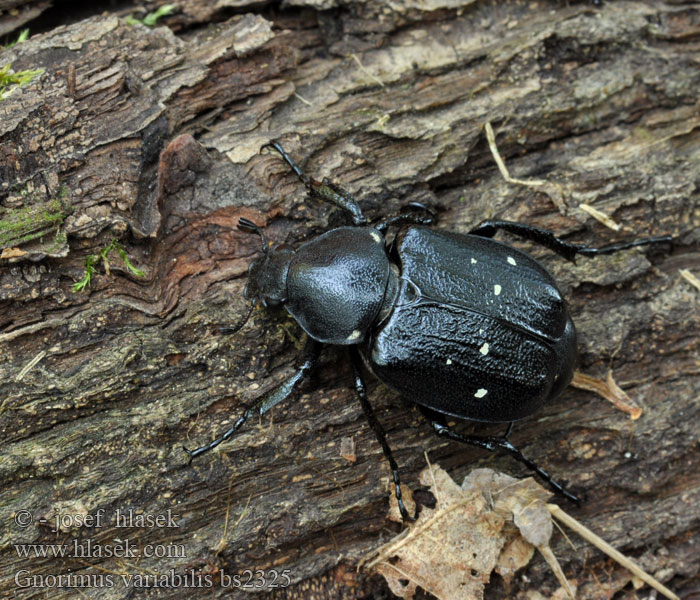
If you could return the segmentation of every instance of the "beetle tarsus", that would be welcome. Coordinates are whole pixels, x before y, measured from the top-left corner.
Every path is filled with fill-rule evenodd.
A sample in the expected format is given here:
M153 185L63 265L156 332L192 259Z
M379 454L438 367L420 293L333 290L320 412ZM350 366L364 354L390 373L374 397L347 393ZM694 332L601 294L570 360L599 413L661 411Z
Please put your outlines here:
M583 245L579 245L578 254L589 256L611 254L621 250L625 250L630 248L648 245L659 244L672 244L672 236L664 235L666 236L658 236L625 242L615 243L610 244L600 247L588 247Z

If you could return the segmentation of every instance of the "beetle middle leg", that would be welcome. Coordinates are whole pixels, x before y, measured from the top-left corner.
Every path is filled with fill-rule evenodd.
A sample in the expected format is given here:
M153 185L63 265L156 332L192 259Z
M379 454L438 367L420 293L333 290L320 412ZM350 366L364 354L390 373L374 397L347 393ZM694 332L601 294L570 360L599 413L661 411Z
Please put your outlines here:
M438 436L447 438L451 440L471 445L490 451L494 451L498 449L504 450L540 477L552 490L578 505L582 502L578 497L555 480L543 469L530 459L523 455L521 451L512 444L508 439L512 429L513 423L509 424L506 432L502 437L466 435L457 432L446 425L442 415L421 407L423 413L430 423Z
M404 521L413 521L416 519L410 516L403 502L400 484L400 477L397 463L393 457L391 449L386 439L386 434L382 426L377 419L366 395L366 389L361 372L361 360L358 352L355 347L350 347L350 352L355 381L355 389L366 418L382 448L384 454L391 468L395 487L395 494L400 512Z
M190 461L195 457L207 452L227 440L250 418L257 414L262 415L278 404L292 395L314 367L318 360L322 346L318 341L308 338L303 349L301 364L297 371L287 380L270 392L262 396L239 417L231 428L218 438L211 442L194 450L184 449L189 456Z
M581 244L567 242L559 238L552 232L544 229L540 229L526 224L508 221L489 220L483 222L469 232L470 234L489 238L493 237L497 230L502 230L512 234L529 240L546 247L568 260L573 261L576 255L592 256L609 254L634 247L662 243L672 243L672 236L660 236L609 244L601 247L591 247Z
M274 148L282 157L292 169L310 193L312 197L334 204L350 213L355 225L365 225L367 220L356 200L347 192L325 178L320 182L304 174L278 142L274 140L263 146L264 147L268 146Z

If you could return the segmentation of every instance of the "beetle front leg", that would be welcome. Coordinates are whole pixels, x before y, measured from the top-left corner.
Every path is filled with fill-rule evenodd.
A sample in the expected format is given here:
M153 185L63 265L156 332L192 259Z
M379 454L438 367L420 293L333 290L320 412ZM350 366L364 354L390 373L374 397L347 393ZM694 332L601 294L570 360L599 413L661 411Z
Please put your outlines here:
M374 227L383 234L390 226L410 224L425 225L434 225L437 221L436 215L432 210L421 203L417 202L411 202L403 208L400 214L387 218ZM407 210L420 211L426 214L407 213Z
M362 212L356 200L347 192L325 178L320 182L304 174L278 142L274 140L263 146L264 147L268 146L274 148L282 157L292 169L310 193L312 197L334 204L350 213L355 225L365 225L367 221Z
M249 419L257 414L261 416L278 404L292 395L298 388L302 382L309 374L317 362L322 346L321 342L308 338L302 352L302 362L296 373L279 386L259 399L242 414L236 421L233 426L220 437L209 443L194 450L184 449L188 454L191 461L195 457L207 452L227 440Z
M390 226L411 224L424 225L433 225L435 222L434 218L430 216L404 214L400 214L389 218L376 225L375 228L383 234Z
M483 222L469 232L471 235L492 238L498 229L529 240L546 247L568 260L573 261L576 255L592 256L609 254L634 247L662 243L672 243L672 236L659 236L624 242L610 244L600 247L589 247L585 245L567 242L557 237L553 232L517 222L489 220Z
M400 477L397 463L393 457L391 449L386 439L386 434L382 426L377 419L367 397L365 385L361 373L361 360L358 352L355 347L351 347L350 352L355 381L355 389L366 418L382 448L384 454L389 463L392 472L395 489L395 494L400 512L404 521L415 521L415 517L411 517L403 502L400 484Z
M508 440L513 424L509 424L507 431L503 437L465 435L454 431L442 422L436 414L431 411L423 410L424 414L434 429L438 436L447 438L451 440L475 446L490 451L494 451L498 449L504 450L535 473L557 493L577 504L581 504L581 499L552 478L547 472L526 456Z

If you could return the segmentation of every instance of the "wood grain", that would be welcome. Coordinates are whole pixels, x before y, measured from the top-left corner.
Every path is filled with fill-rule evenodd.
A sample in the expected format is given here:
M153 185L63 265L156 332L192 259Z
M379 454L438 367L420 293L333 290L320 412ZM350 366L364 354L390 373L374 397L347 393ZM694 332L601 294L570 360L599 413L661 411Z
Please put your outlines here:
M210 573L214 587L189 587L186 597L247 597L247 591L221 589L221 577L253 569L289 569L294 587L271 594L289 598L362 598L387 593L381 580L354 569L359 559L398 530L386 520L391 473L353 395L344 352L330 348L301 396L247 427L234 439L188 466L182 446L204 445L228 427L244 406L291 374L301 331L289 317L259 311L236 335L222 335L218 328L237 322L248 308L243 293L248 265L259 249L259 239L235 229L241 215L263 225L270 240L295 244L345 220L338 210L312 202L279 156L259 148L276 138L311 177L329 177L353 193L372 220L417 200L437 210L441 227L463 232L490 217L528 222L593 246L637 236L672 234L674 248L567 262L519 241L550 268L567 296L579 333L582 371L603 378L608 371L645 413L636 422L590 393L569 388L560 399L517 427L512 439L523 451L589 498L582 508L563 507L686 599L700 597L699 294L678 272L700 266L700 107L700 3L608 1L600 9L587 2L359 2L302 0L281 8L266 3L188 2L158 27L128 26L120 15L107 13L59 27L0 51L0 66L9 63L15 71L42 68L44 72L0 102L0 222L36 213L58 198L60 216L29 241L12 237L0 262L0 565L0 597L45 598L47 587L17 588L13 574L27 568L33 575ZM371 378L370 393L409 488L416 489L425 451L459 481L476 464L523 477L523 469L509 460L438 440L412 407ZM629 575L580 542L573 550L562 537L552 547L582 599L647 597L648 590L635 591ZM186 555L175 558L19 558L14 544L72 543L90 538L95 543L182 544ZM49 518L53 513L113 515L130 508L145 514L176 513L178 527L76 528L16 527L18 510ZM494 576L486 598L549 598L558 585L543 560L536 558L508 589ZM101 265L86 292L71 288L84 275L86 259L117 238L146 277L135 277L113 253L108 275ZM486 121L493 123L499 149L513 177L545 179L553 185L544 191L504 182L482 133ZM146 595L117 584L80 590L89 598L112 599ZM588 203L623 225L613 233L577 207ZM49 588L50 598L80 598L77 590ZM182 598L183 586L158 591L160 598ZM347 440L354 440L356 461L347 459Z

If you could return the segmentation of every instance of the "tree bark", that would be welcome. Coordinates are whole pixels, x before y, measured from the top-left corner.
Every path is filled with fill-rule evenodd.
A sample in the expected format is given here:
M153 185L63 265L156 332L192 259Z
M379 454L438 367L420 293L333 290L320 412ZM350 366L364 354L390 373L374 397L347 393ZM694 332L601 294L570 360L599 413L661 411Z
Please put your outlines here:
M243 294L248 265L259 251L260 240L235 228L240 216L258 223L272 242L296 244L346 220L337 209L309 200L302 185L279 156L260 147L276 138L309 176L330 178L353 194L371 219L396 213L407 202L420 202L438 212L439 227L464 233L487 217L526 222L591 246L649 235L672 234L673 248L620 253L570 264L537 246L507 239L540 259L560 282L578 329L581 371L603 378L610 368L616 381L645 411L636 421L589 392L568 388L559 399L516 427L512 439L524 452L588 498L583 507L563 507L686 599L700 597L699 291L678 273L687 268L700 275L700 104L700 2L500 3L398 0L385 5L337 0L299 0L282 7L258 2L188 2L154 28L126 24L122 14L105 14L62 26L0 51L0 68L9 63L14 72L43 70L0 100L0 475L0 597L73 598L128 598L148 594L143 586L125 587L120 575L191 575L189 582L158 590L160 598L245 597L250 591L222 586L226 575L289 570L292 587L264 593L287 598L362 598L387 593L380 578L355 569L360 559L400 529L386 520L391 474L351 388L351 373L343 350L327 347L320 366L299 396L242 428L238 436L189 464L182 446L199 447L224 432L250 403L291 375L303 332L286 314L259 311L235 334L221 333L249 310ZM405 484L414 491L427 454L459 480L475 467L487 465L521 477L528 472L504 456L493 456L438 439L415 409L368 375L370 398L386 430ZM581 542L574 550L561 536L552 547L582 599L638 597L629 574ZM20 557L17 544L87 544L183 549L176 557ZM536 558L508 587L494 574L486 598L549 598L558 585L543 560ZM493 123L498 147L513 177L548 181L536 187L507 183L499 172L484 135L485 122ZM67 574L112 577L82 589L55 587L47 576ZM173 519L117 528L116 510ZM590 217L584 204L604 212L622 227L615 232ZM98 256L89 285L77 292L89 255ZM78 526L78 516L101 514L103 523ZM45 577L26 587L14 577ZM22 511L29 511L34 522L20 527ZM120 251L146 275L130 271ZM56 532L55 514L69 515ZM477 426L474 431L493 433L501 428Z

